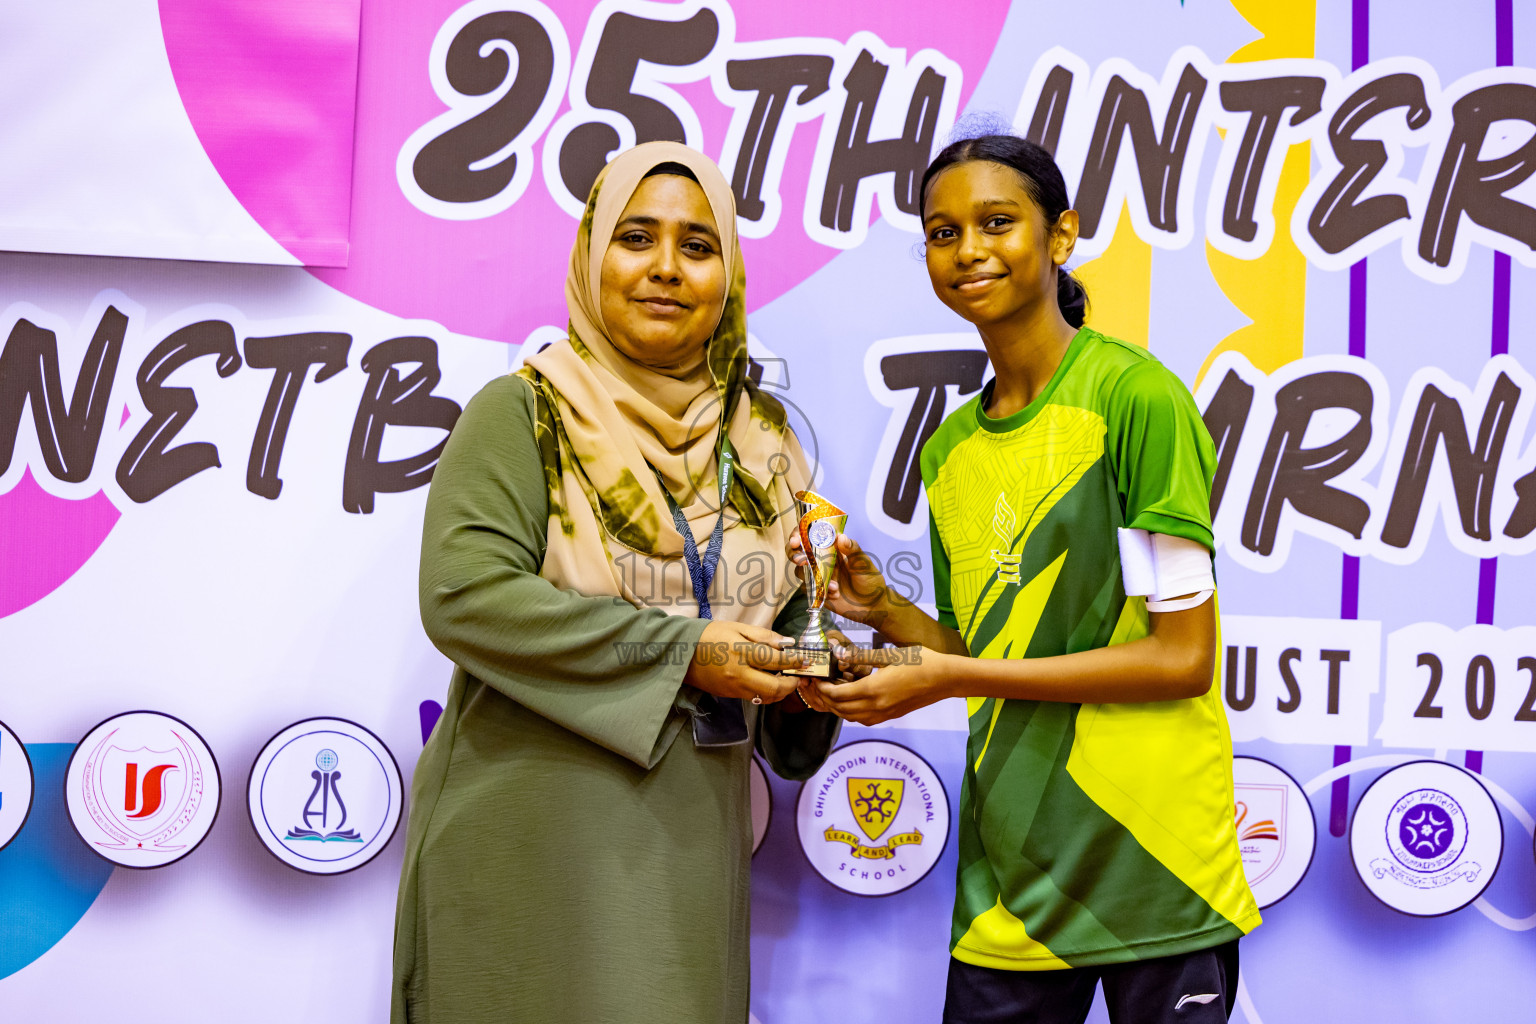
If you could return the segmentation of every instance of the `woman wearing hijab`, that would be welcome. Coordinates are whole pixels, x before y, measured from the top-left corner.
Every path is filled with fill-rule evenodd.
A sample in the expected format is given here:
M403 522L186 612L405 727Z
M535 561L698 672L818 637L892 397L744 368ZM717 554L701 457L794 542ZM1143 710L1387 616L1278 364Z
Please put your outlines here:
M570 336L527 358L525 369L487 385L466 407L437 468L427 507L420 578L421 614L430 639L456 664L444 710L416 768L396 927L393 1022L431 1024L477 1022L719 1024L747 1020L751 741L779 775L804 779L822 762L836 735L837 720L797 698L786 639L804 626L805 604L783 551L795 522L793 492L809 484L808 466L778 404L747 381L744 282L732 192L715 164L677 143L648 143L614 158L594 184L573 250L566 289Z

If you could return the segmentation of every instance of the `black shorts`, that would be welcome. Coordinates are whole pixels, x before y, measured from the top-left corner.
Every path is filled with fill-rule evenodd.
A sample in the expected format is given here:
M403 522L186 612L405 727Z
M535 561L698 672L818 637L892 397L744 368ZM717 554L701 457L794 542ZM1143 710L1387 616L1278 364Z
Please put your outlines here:
M1220 946L1175 956L1096 967L1040 971L1010 971L970 965L951 958L942 1024L1082 1024L1091 1009L1095 987L1102 981L1110 1021L1114 1024L1226 1024L1235 1002L1238 977L1238 944L1236 940Z

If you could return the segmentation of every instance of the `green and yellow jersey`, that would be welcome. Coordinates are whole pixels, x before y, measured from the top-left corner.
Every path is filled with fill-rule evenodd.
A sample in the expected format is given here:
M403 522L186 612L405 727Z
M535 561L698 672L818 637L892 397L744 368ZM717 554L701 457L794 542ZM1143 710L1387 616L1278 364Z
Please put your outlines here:
M1038 970L1109 964L1190 952L1239 938L1261 922L1243 873L1234 826L1231 744L1217 681L1205 695L1194 699L1132 704L1087 704L970 698L970 731L959 818L959 865L951 954L965 963L1011 970ZM1185 537L1213 547L1208 505L1214 448L1187 388L1146 351L1084 329L1078 332L1045 391L1029 407L1000 420L984 414L991 386L947 418L923 449L921 466L930 507L938 617L962 633L973 656L989 658L1045 657L1119 644L1148 634L1145 599L1124 595L1116 532L1122 526Z

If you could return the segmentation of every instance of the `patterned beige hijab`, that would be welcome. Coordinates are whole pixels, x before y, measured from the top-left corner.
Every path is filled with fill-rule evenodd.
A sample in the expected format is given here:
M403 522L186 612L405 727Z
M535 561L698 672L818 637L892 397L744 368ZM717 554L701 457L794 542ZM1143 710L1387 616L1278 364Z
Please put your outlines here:
M611 160L593 186L572 252L566 287L570 337L528 357L520 374L536 388L538 434L549 494L548 544L542 574L557 585L591 595L613 594L640 606L660 606L675 614L698 614L682 555L683 546L657 475L680 506L702 553L718 513L717 445L723 424L738 459L729 495L724 546L710 597L715 617L768 625L797 584L782 552L795 522L793 492L810 484L804 453L786 427L783 407L747 380L744 274L737 235L734 196L715 163L680 143L658 142L640 145ZM728 294L701 367L679 377L633 362L614 345L602 320L599 287L604 252L625 207L647 172L670 161L693 171L712 209L721 240Z

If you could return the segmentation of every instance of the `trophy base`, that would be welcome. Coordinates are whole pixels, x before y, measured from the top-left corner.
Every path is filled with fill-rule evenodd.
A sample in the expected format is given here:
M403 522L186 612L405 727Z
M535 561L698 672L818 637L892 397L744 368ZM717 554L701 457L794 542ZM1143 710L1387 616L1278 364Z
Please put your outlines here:
M805 663L801 668L786 670L783 674L810 678L829 679L833 677L834 669L830 648L818 647L804 647L799 645L790 647L788 651L799 655Z

